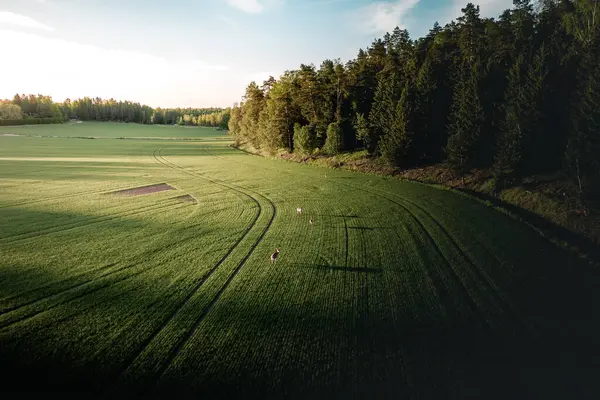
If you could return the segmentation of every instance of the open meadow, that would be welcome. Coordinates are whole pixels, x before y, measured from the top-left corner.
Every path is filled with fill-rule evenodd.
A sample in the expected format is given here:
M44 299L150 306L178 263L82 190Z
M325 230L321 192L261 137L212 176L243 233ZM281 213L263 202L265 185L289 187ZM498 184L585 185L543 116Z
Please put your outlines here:
M0 128L0 360L4 390L85 390L109 395L125 391L148 394L181 392L213 397L290 398L540 398L545 397L598 398L600 280L597 271L544 239L531 228L482 203L453 192L404 181L260 158L231 148L228 134L210 129L85 122L80 124ZM275 264L269 258L276 248L281 249Z

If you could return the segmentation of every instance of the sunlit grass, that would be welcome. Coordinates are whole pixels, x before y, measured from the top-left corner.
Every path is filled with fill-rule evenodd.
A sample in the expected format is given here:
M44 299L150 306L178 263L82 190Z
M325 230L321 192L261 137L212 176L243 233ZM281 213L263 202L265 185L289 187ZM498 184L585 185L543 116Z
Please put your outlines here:
M229 148L227 138L209 129L186 129L119 124L84 124L26 129L27 137L0 137L0 336L3 366L13 371L6 377L34 379L42 389L79 387L100 391L125 388L198 390L206 394L295 394L304 397L363 393L403 395L439 395L455 389L460 394L499 378L509 385L536 373L520 367L536 359L538 349L560 337L563 351L578 351L588 336L569 341L556 328L574 319L583 332L596 333L594 322L577 317L598 306L597 295L578 284L583 280L589 285L597 281L569 257L526 226L470 198L423 185L341 171L305 165L262 159ZM111 195L113 191L161 183L172 185L175 190L128 197ZM168 129L198 141L160 139ZM491 378L477 379L480 364L490 369ZM277 246L282 250L274 266L268 258ZM157 137L152 140L118 140L122 137ZM74 138L99 135L107 139L90 140ZM61 138L35 137L47 131ZM187 194L198 202L179 201ZM568 305L579 305L575 316Z

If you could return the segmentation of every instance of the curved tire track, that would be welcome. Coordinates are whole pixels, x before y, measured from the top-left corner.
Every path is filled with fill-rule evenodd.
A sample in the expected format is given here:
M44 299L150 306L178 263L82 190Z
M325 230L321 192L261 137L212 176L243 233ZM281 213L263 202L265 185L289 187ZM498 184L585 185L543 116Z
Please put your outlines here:
M225 283L206 307L195 322L180 339L173 348L167 360L159 370L156 375L157 378L160 378L171 364L181 349L192 336L206 316L217 302L244 265L253 253L256 248L260 243L270 228L278 212L275 205L268 197L258 194L270 203L272 211L271 216L267 224L259 236L250 248L248 252L240 262L228 278ZM183 168L169 161L163 158L159 150L159 157L176 168ZM219 185L219 181L214 181L218 183ZM230 184L236 186L238 185Z
M425 214L440 230L448 239L452 245L458 252L461 258L465 260L469 266L469 272L480 282L485 286L486 292L491 294L492 297L497 304L502 304L509 312L512 318L519 326L528 327L527 323L514 306L502 293L498 287L493 283L490 277L478 268L475 264L453 237L441 224L433 215L418 204L401 196L385 192L386 194L394 197L415 207ZM467 288L462 281L429 232L419 218L406 206L382 194L369 190L338 182L338 184L368 193L383 198L392 203L393 203L406 210L421 227L426 234L438 253L444 260L447 265L454 273L456 279L460 284L470 300L469 303L471 308L486 322L486 326L489 328L489 323L470 295Z
M154 150L153 155L154 159L161 164L166 167L193 177L205 180L216 185L232 190L237 193L249 198L257 205L258 212L250 224L244 232L225 254L198 282L186 296L152 333L142 342L138 348L124 363L117 376L122 376L126 371L158 335L175 317L185 306L200 289L203 284L212 276L256 225L263 211L263 207L257 199L244 191L238 186L211 179L197 173L189 171L178 165L165 159L161 154L162 148ZM207 314L218 300L258 245L270 227L276 215L276 209L271 200L262 195L270 204L273 211L272 215L267 225L259 237L251 247L249 251L230 276L222 287L204 310L196 321L178 341L169 355L168 360L160 370L161 375L178 353L180 347L184 345L202 321Z
M431 219L449 240L458 251L461 257L469 264L472 274L487 286L487 292L492 294L498 304L503 304L509 311L513 319L518 325L531 329L533 328L527 323L525 318L518 312L513 304L505 297L501 291L488 275L475 265L475 264L454 238L441 224L433 215L416 203L404 197L392 193L384 192L387 194L395 197L417 208ZM385 199L397 205L406 211L421 227L428 237L436 251L442 258L450 269L454 271L451 265L429 232L417 216L405 206L383 195L361 188L337 181L335 183L354 189L360 190ZM489 254L499 263L495 254L484 246L475 237L475 239L482 247ZM455 273L456 279L460 282L463 289L468 293L467 289ZM471 307L477 307L469 294ZM243 162L235 160L239 163ZM232 148L239 151L239 149Z
M146 260L137 262L132 263L101 275L94 278L83 281L49 294L45 296L28 301L15 306L11 306L0 310L0 317L26 306L28 306L76 289L80 287L103 279L120 272L135 267ZM103 271L111 268L118 264L118 262L109 264L91 271L82 273L60 281L51 283L23 293L19 295L3 299L3 301L9 301L25 294L31 294L50 288L58 283L67 281L67 280ZM174 242L162 247L143 252L134 258L144 257L145 259L158 253L165 251L182 244L196 239L195 234L184 239ZM149 271L156 267L151 267L145 271ZM176 256L174 259L180 258Z

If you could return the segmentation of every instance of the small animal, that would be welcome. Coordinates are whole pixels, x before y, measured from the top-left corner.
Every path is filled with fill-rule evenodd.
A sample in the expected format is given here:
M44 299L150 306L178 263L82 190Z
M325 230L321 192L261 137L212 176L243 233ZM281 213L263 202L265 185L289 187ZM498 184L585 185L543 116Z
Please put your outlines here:
M273 264L275 263L277 258L280 251L277 247L274 253L272 253L270 260L271 258L271 263Z
M312 227L313 224L313 218L314 217L310 216L309 223Z
M302 209L303 208L299 207L297 209L297 213L300 217L302 214Z

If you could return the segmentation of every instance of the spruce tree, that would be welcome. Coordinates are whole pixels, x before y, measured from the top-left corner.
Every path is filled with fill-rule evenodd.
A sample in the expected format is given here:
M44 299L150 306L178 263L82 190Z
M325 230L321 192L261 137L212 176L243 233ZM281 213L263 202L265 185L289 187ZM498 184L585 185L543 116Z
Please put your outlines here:
M478 90L478 75L476 69L472 68L470 71L466 71L461 74L462 76L455 88L450 118L448 142L446 148L447 157L450 164L457 172L463 174L470 168L477 164L477 156L476 151L481 132L481 127L483 116L483 112L480 104Z
M577 56L579 60L579 66L577 70L577 85L571 100L572 106L565 153L565 164L567 172L577 185L579 196L583 200L592 193L596 195L600 194L600 26L600 6L593 0L582 0L575 3L575 11L567 17L569 31L575 39L579 52Z
M496 175L500 175L509 174L520 168L524 155L526 142L529 135L527 118L529 105L525 104L527 100L525 93L523 72L524 66L524 60L523 55L520 55L515 62L509 73L509 79L508 88L506 94L506 114L505 118L498 141L494 167Z
M593 189L600 192L600 67L598 63L598 58L593 56L593 51L584 55L580 65L580 81L573 99L573 107L571 125L567 139L567 144L565 154L565 161L568 174L576 184L581 198L585 197Z
M357 140L367 149L370 147L372 139L370 130L366 119L362 113L358 113L356 116L356 121L354 125Z
M415 90L412 84L407 82L402 92L401 97L397 104L393 122L393 128L388 134L381 138L380 148L382 156L390 165L407 167L413 165L415 158L415 138L416 132L414 131L415 125Z
M327 136L326 140L325 145L323 149L325 153L331 155L335 155L341 152L343 144L342 141L342 134L339 123L335 122L328 125L327 132Z
M371 112L369 118L371 133L371 139L370 144L367 150L372 154L376 153L379 142L379 138L391 132L393 129L392 125L394 120L396 104L398 100L397 79L397 72L393 70L391 72L383 71L378 78L378 84Z
M310 130L311 126L301 126L298 122L294 126L294 152L301 154L311 154L314 148L313 144Z

